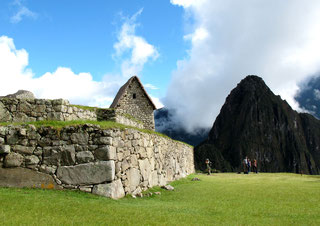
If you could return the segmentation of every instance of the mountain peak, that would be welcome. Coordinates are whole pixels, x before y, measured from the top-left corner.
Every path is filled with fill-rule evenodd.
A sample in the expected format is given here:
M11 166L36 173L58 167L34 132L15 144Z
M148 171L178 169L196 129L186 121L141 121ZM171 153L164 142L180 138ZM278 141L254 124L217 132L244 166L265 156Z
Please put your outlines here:
M313 174L320 172L320 163L319 152L317 148L320 144L320 121L296 112L284 101L272 92L260 77L251 75L245 78L232 90L215 121L207 140L195 149L195 154L196 166L201 169L204 161L207 158L216 163L216 168L225 171L242 171L242 160L247 156L258 161L259 170L266 172L301 172Z

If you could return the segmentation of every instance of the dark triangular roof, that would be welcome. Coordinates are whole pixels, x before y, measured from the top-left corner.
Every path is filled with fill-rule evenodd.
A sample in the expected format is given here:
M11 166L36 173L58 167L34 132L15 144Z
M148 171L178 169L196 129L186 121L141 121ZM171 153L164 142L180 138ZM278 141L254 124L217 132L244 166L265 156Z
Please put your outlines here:
M140 80L137 76L132 76L119 90L116 96L113 101L113 102L110 106L110 108L116 108L117 105L119 101L125 92L125 91L130 84L131 84L134 79L136 79L144 92L144 93L152 106L155 111L156 107L152 100L147 93L142 84Z

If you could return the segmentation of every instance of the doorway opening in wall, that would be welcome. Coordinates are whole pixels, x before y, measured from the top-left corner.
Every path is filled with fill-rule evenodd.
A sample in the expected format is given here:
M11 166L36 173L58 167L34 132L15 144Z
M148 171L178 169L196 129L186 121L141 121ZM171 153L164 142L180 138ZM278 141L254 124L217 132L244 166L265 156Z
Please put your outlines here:
M136 99L136 93L133 93L133 99Z

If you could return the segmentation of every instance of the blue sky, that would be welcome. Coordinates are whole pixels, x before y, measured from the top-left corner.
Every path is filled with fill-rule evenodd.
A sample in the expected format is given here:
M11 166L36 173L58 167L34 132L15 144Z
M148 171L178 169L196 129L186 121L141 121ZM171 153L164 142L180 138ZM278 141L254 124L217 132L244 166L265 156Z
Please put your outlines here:
M176 67L177 60L184 57L188 44L183 38L184 29L183 8L173 5L168 1L151 0L145 1L132 1L128 0L112 1L105 1L101 0L93 1L82 0L78 1L54 1L44 0L40 1L22 0L18 1L2 0L0 4L0 34L12 38L17 49L25 49L29 55L29 61L28 68L32 69L35 77L41 76L47 72L53 72L59 67L66 67L71 69L74 73L89 72L95 81L101 81L106 74L120 74L122 59L128 56L129 52L125 53L120 57L115 57L114 45L118 40L118 36L122 26L128 18L141 11L134 22L136 26L135 35L142 37L146 42L155 47L158 57L145 63L138 75L144 84L151 84L158 88L157 90L149 89L150 94L158 98L164 96L170 79L171 73ZM28 9L29 13L25 13L17 20L17 15L24 8Z
M31 90L39 98L64 98L75 104L105 107L109 106L120 86L124 84L130 76L137 74L158 106L164 105L175 110L172 120L191 132L198 128L211 127L230 91L247 75L253 74L262 77L271 90L282 97L296 110L303 110L293 98L301 88L299 84L320 71L320 0L244 0L136 0L82 1L42 0L0 0L0 96L15 92L19 89Z

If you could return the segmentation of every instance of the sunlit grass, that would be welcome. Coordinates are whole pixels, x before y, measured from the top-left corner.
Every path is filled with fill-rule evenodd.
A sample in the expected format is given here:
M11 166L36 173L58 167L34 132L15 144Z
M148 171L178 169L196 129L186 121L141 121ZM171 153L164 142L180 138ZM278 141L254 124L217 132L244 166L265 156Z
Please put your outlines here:
M49 190L0 188L0 219L2 224L9 225L25 224L48 225L167 225L320 225L320 177L290 174L261 174L241 175L229 174L214 174L210 176L202 175L192 175L187 178L171 183L176 189L171 192L158 188L154 188L150 191L161 191L161 195L135 199L127 197L117 201L84 193L72 191L59 191ZM199 177L202 181L191 181L191 177Z

